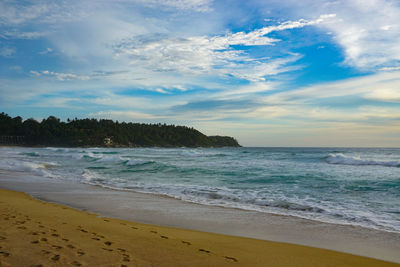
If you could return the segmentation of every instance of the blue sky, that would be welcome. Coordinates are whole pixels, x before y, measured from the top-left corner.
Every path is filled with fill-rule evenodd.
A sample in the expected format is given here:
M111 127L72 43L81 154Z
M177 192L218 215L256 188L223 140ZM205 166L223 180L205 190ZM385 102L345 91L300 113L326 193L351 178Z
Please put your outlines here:
M244 146L400 146L400 2L385 0L324 0L269 0L228 1L206 0L155 0L17 1L5 0L0 3L0 109L12 116L32 117L39 120L52 114L63 119L78 117L110 118L121 121L158 122L192 126L209 135L217 134L235 136Z

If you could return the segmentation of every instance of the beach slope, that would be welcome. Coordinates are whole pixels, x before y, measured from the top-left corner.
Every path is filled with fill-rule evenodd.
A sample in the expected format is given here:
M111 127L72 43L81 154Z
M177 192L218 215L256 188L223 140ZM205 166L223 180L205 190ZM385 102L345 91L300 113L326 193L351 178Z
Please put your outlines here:
M266 241L187 230L142 224L120 220L101 217L95 214L77 210L60 205L36 200L23 193L8 190L0 189L0 266L399 266L398 264L386 262L374 259L321 249L283 243Z

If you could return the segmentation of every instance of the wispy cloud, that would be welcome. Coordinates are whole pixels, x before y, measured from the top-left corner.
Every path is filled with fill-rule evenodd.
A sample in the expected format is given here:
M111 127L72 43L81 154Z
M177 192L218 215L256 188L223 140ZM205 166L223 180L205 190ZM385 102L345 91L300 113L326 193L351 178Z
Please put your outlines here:
M37 39L43 37L47 35L47 32L43 32L29 31L24 32L13 30L11 31L5 31L1 33L0 32L0 37L7 40L10 39L28 39L26 40Z
M162 119L165 117L161 116L157 116L140 112L132 111L119 111L112 110L108 111L102 111L94 113L89 113L88 116L96 118L105 118L117 120L130 121L140 121L147 120Z
M7 58L11 57L16 53L16 49L12 47L0 47L0 56Z
M212 0L130 0L133 2L137 2L143 4L147 6L159 8L160 6L166 8L172 8L182 10L191 10L199 12L208 12L212 10Z
M37 71L31 70L30 73L35 76L38 77L43 76L54 77L58 80L60 81L77 80L88 80L91 78L88 76L80 75L69 73L61 73L45 70L39 72Z
M293 0L289 0L290 4L293 8L288 12L304 17L329 12L336 14L336 17L333 23L323 23L315 26L333 34L333 39L343 48L345 57L344 64L364 70L373 71L383 67L398 67L400 63L400 25L400 5L398 1L384 0L374 0L370 1L356 0L352 1L340 0L336 1L312 0L306 0L301 2Z
M223 36L200 36L173 38L163 35L147 35L137 36L123 41L114 45L115 53L115 58L128 57L132 66L143 66L148 69L157 72L173 72L196 75L204 74L223 75L231 75L244 80L255 81L265 80L265 76L270 75L275 75L280 73L298 69L299 66L286 67L287 63L292 63L299 59L301 55L295 54L283 55L285 58L272 60L264 57L253 57L240 48L240 46L268 46L280 41L279 39L271 38L265 35L273 32L305 27L306 26L319 24L336 16L334 15L322 15L314 20L310 20L288 21L275 26L264 27L247 33L243 32L234 33L230 33Z

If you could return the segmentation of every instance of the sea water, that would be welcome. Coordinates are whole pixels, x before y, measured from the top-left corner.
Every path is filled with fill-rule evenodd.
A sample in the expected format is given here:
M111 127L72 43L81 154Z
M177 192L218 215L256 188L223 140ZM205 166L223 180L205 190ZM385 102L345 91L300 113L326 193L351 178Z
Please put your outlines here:
M277 214L294 216L332 223L357 225L387 231L400 232L400 149L378 148L210 148L170 148L4 148L0 149L0 170L32 173L32 183L36 175L47 177L50 183L53 179L68 180L75 183L83 183L97 185L117 190L131 190L140 192L165 195L186 201L207 205L221 206Z

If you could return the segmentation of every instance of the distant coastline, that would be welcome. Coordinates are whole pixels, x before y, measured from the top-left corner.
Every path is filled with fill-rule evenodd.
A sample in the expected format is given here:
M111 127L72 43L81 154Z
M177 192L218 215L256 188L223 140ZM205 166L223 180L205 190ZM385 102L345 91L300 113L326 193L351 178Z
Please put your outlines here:
M207 136L195 129L189 127L163 124L126 123L105 119L75 119L64 122L58 118L51 116L39 122L31 118L24 120L19 116L13 118L5 113L0 113L0 146L24 146L41 147L45 146L66 147L172 147L241 147L235 138L228 136Z

